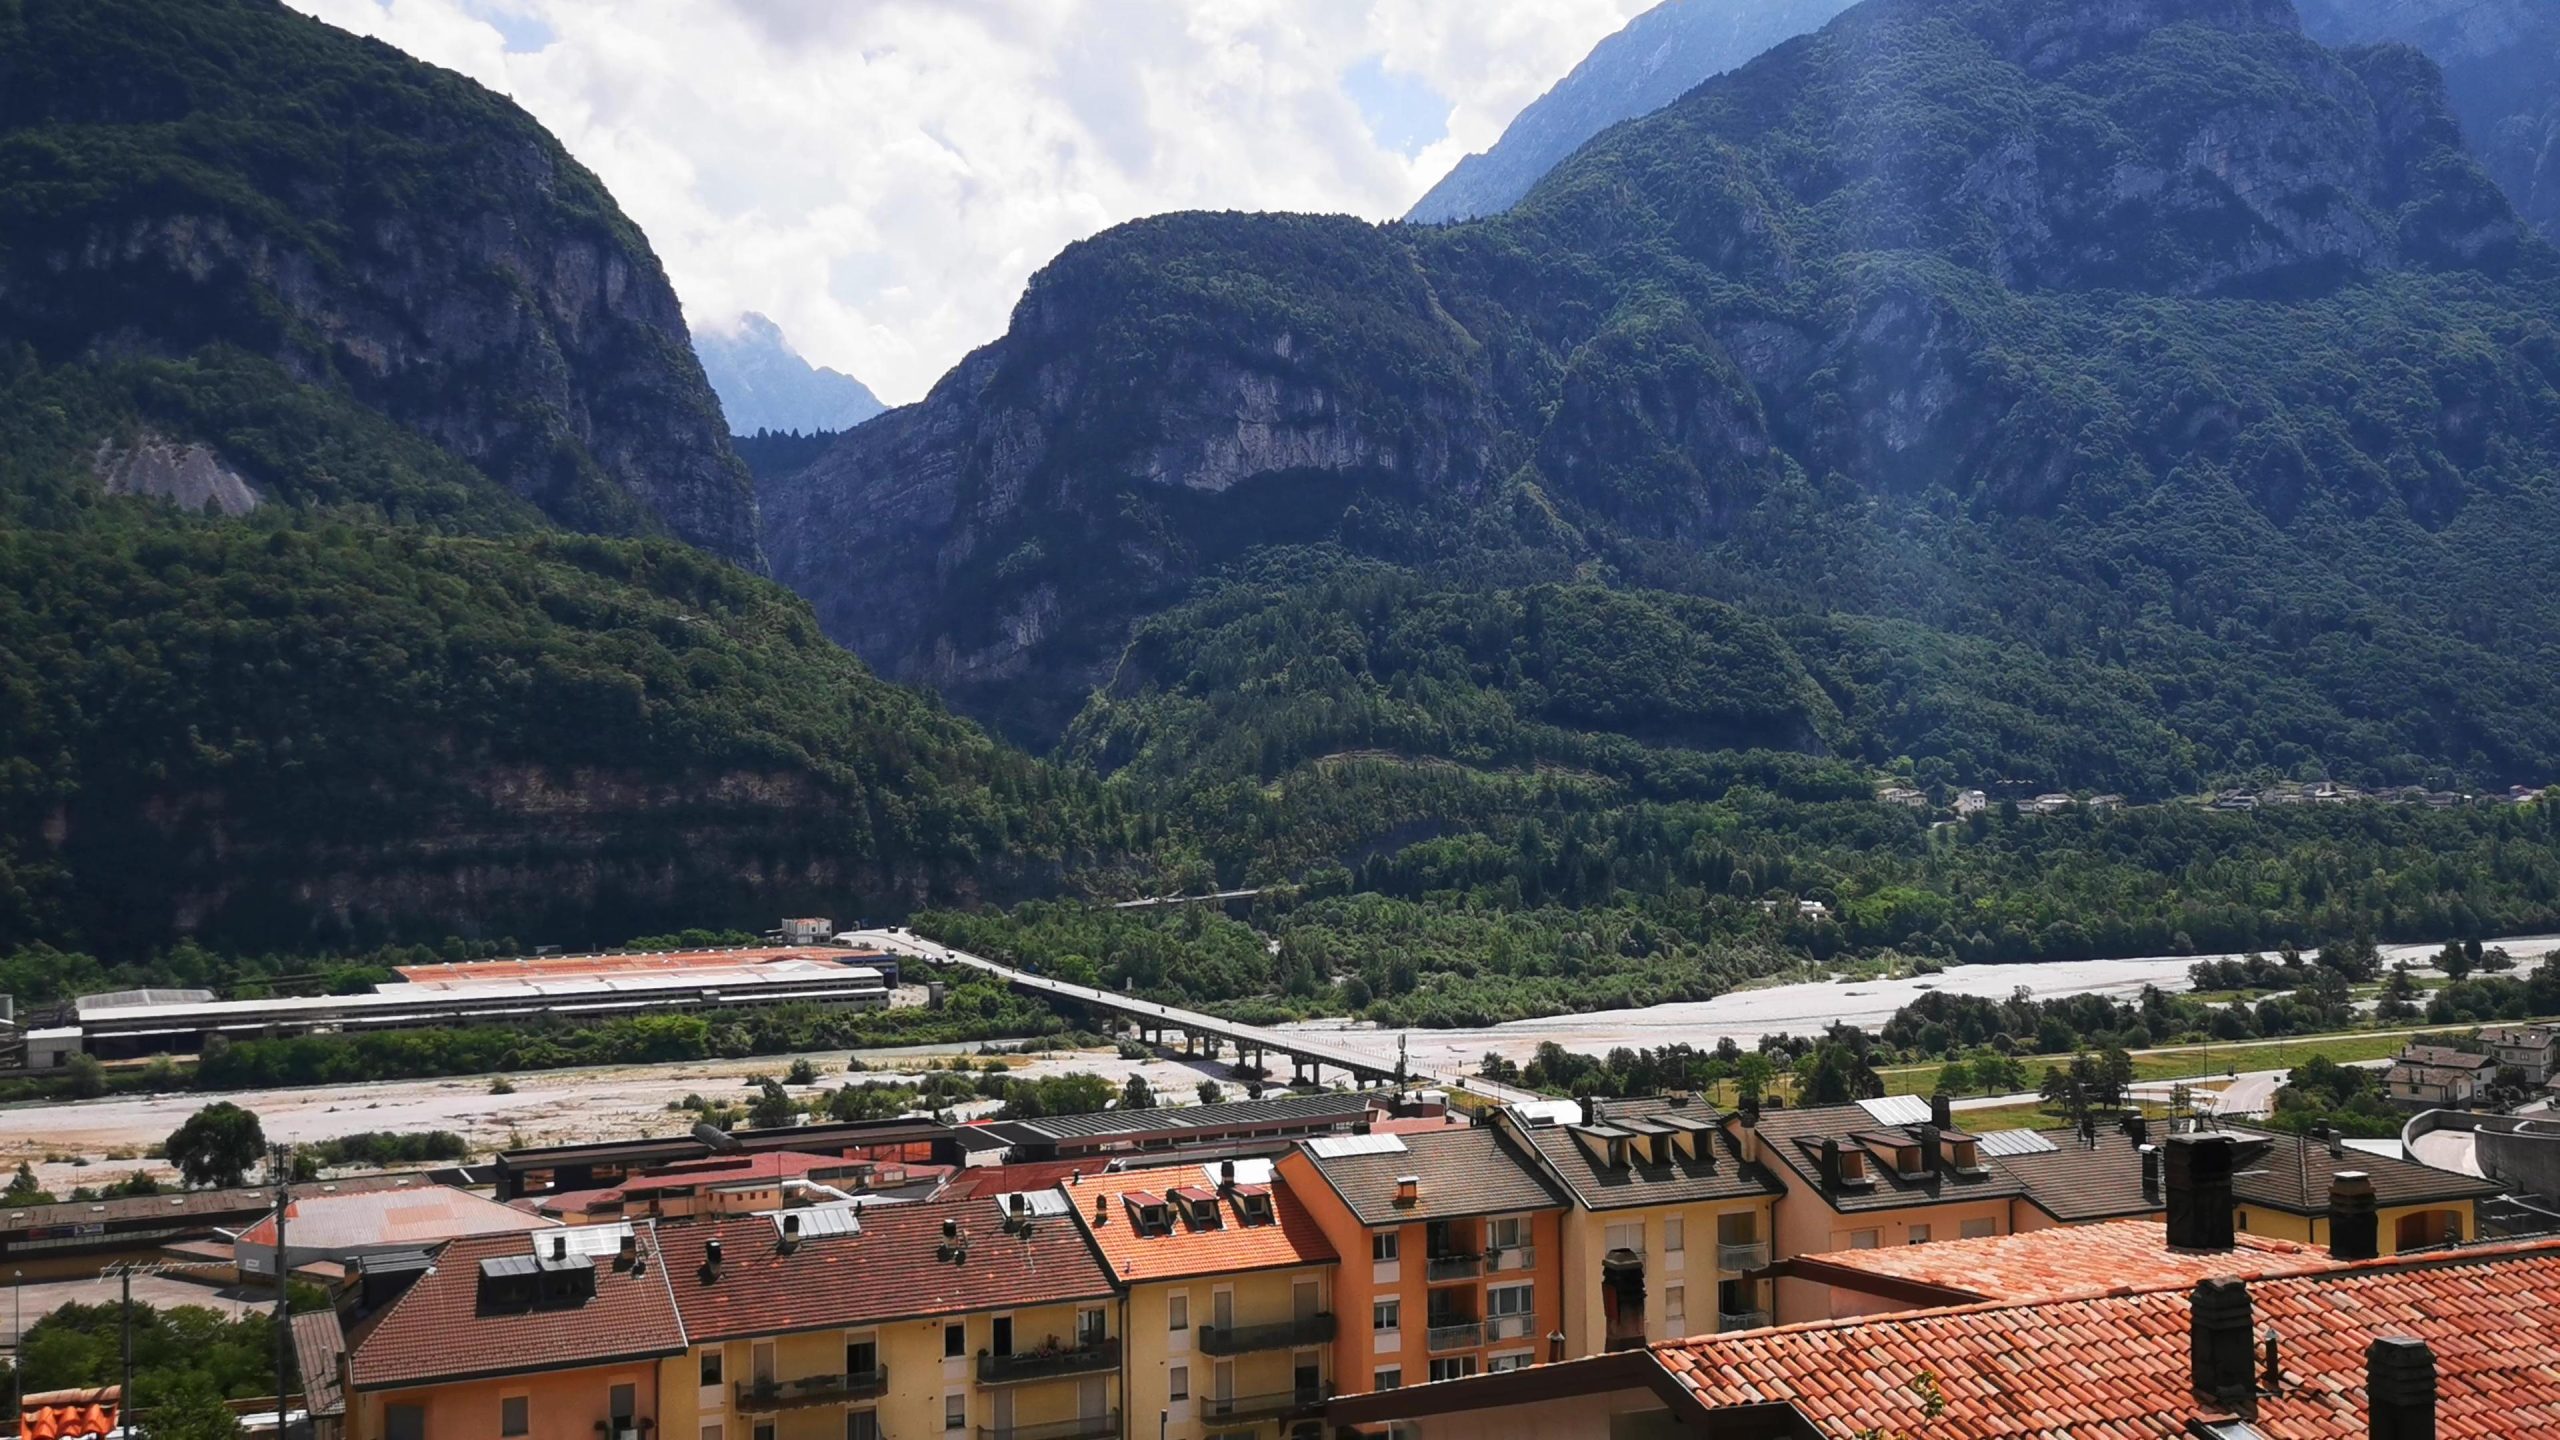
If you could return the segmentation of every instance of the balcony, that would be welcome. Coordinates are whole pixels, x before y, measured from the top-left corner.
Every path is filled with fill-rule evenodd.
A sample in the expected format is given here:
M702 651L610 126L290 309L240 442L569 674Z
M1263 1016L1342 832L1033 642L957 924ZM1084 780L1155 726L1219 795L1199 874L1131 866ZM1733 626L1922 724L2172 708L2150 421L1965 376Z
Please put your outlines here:
M742 1380L734 1384L738 1409L749 1412L768 1412L878 1397L886 1391L889 1377L885 1366L862 1372L813 1375L791 1380Z
M1768 1248L1765 1242L1748 1242L1735 1244L1720 1243L1717 1247L1717 1265L1721 1272L1740 1273L1765 1268L1768 1263Z
M1213 1356L1232 1356L1261 1351L1288 1349L1332 1343L1337 1333L1336 1318L1329 1312L1306 1317L1262 1325L1231 1327L1203 1326L1198 1333L1199 1349Z
M1764 1328L1770 1323L1770 1316L1768 1311L1747 1311L1743 1312L1721 1312L1718 1316L1718 1329L1719 1333Z
M1064 1349L1023 1351L1003 1356L981 1351L977 1363L977 1378L980 1384L1009 1384L1091 1373L1119 1366L1121 1343L1115 1338Z
M1204 1396L1199 1399L1202 1420L1210 1423L1247 1421L1295 1415L1321 1407L1332 1398L1333 1387L1328 1384L1256 1395L1223 1397Z
M1529 1314L1512 1314L1493 1317L1483 1323L1485 1338L1487 1342L1524 1338L1532 1334L1536 1317Z
M1118 1435L1120 1428L1120 1413L1115 1410L1101 1414L1035 1424L996 1427L984 1426L976 1427L977 1440L1097 1440Z
M1433 1352L1477 1347L1483 1344L1483 1326L1479 1321L1468 1320L1432 1324L1426 1331L1427 1349Z
M1436 1283L1477 1278L1483 1271L1483 1257L1479 1254L1446 1254L1429 1257L1426 1262L1426 1283Z
M1487 1271L1491 1273L1504 1273L1534 1269L1536 1261L1536 1248L1531 1245L1518 1245L1488 1251Z

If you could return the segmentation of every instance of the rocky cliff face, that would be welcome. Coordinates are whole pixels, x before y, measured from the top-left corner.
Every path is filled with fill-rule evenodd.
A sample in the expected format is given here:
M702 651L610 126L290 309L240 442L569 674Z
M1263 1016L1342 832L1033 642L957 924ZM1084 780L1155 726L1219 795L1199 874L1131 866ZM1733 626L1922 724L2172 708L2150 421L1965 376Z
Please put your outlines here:
M31 343L47 362L187 355L217 344L273 357L298 379L341 390L426 436L565 525L608 533L668 533L745 564L758 565L751 491L690 348L682 313L653 253L596 182L523 112L474 85L260 0L174 5L155 0L33 0L0 16L0 138L17 160L0 215L0 330Z
M2532 334L2553 260L2464 153L2433 67L2401 48L2339 54L2303 36L2288 0L1868 0L1829 25L1588 144L1503 217L1447 227L1370 227L1289 217L1172 217L1122 228L1071 250L1033 282L1006 337L961 365L926 401L865 426L765 498L769 549L831 633L892 674L945 686L961 706L1036 740L1116 661L1136 621L1279 547L1311 543L1490 584L1581 574L1791 607L1878 607L1972 635L2155 624L2086 557L2139 551L2160 565L2164 596L2206 571L2242 587L2308 558L2315 515L2432 535L2505 506L2545 507L2550 487L2516 480L2483 436L2540 434L2553 373ZM2255 512L2197 527L2155 496L2229 476ZM2492 355L2493 385L2461 380L2466 354ZM2247 639L2280 651L2289 625ZM2411 614L2459 603L2429 590Z

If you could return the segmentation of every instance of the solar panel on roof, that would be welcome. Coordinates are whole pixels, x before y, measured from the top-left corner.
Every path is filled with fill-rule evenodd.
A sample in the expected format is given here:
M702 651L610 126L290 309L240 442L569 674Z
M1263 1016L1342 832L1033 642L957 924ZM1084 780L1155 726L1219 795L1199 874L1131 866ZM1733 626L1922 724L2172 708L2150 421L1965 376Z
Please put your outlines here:
M2059 1147L2048 1138L2031 1129L2012 1129L1986 1133L1976 1137L1981 1153L1993 1156L2007 1156L2055 1152Z
M1378 1134L1319 1137L1306 1142L1309 1152L1319 1158L1343 1158L1351 1156L1406 1153L1408 1148L1401 1136L1392 1133Z
M1879 1123L1890 1125L1910 1125L1926 1123L1932 1118L1929 1102L1921 1097L1906 1095L1859 1100L1855 1103Z
M1272 1181L1274 1166L1269 1158L1241 1158L1227 1163L1233 1165L1233 1178L1238 1184L1253 1185L1269 1185ZM1214 1185L1221 1183L1227 1178L1222 1171L1221 1164L1213 1163L1200 1166L1201 1173Z
M1016 1213L1017 1201L1022 1212L1034 1217L1066 1216L1072 1212L1072 1207L1066 1196L1056 1189L1033 1191L1003 1192L992 1197L1000 1214L1011 1215Z
M625 1223L569 1227L531 1232L532 1249L538 1254L548 1254L558 1242L565 1241L568 1254L595 1257L617 1254L624 1239L634 1234L632 1225Z

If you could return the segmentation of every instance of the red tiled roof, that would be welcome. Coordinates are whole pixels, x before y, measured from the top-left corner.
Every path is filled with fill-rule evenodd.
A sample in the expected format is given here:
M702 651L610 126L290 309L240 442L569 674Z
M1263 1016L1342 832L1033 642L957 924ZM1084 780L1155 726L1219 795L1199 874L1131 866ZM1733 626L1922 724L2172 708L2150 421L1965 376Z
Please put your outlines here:
M1084 1228L1104 1256L1112 1274L1125 1282L1331 1263L1338 1257L1318 1226L1286 1183L1275 1179L1269 1186L1273 1217L1270 1223L1248 1224L1233 1199L1188 1185L1181 1188L1218 1205L1220 1224L1214 1228L1195 1227L1177 1207L1169 1207L1170 1234L1137 1234L1131 1208L1114 1200L1162 1203L1153 1187L1171 1178L1164 1168L1088 1176L1064 1191Z
M1095 1154L1064 1160L961 1168L942 1193L942 1198L961 1199L1005 1193L1037 1191L1053 1188L1076 1176L1104 1173L1118 1157L1107 1154Z
M994 1199L871 1206L860 1211L860 1234L805 1237L786 1254L773 1218L762 1215L668 1227L659 1233L687 1332L697 1341L1108 1298L1114 1292L1109 1278L1077 1225L1061 1214L1033 1220L1028 1237L1008 1232ZM957 1222L966 1241L966 1258L958 1264L940 1257L945 1219ZM705 1276L706 1241L717 1238L723 1250L718 1277Z
M2068 1436L2075 1440L2176 1440L2191 1420L2222 1415L2191 1394L2188 1286L2044 1302L1992 1304L1695 1338L1654 1347L1657 1361L1707 1407L1789 1403L1824 1437L1844 1437L1871 1429L1938 1440ZM2363 1351L2374 1337L2410 1335L2431 1345L2439 1371L2439 1435L2445 1440L2560 1440L2560 1328L2544 1319L2560 1290L2560 1245L2545 1244L2381 1261L2250 1284L2254 1324L2278 1328L2286 1379L2281 1393L2259 1398L2252 1424L2266 1440L2360 1440L2368 1433Z
M350 1337L353 1385L360 1390L391 1389L455 1379L567 1369L681 1352L687 1344L665 1265L654 1259L653 1227L644 1222L635 1227L642 1264L625 1268L611 1254L595 1259L595 1294L581 1303L492 1310L480 1302L482 1260L529 1255L570 1231L476 1237L452 1241L436 1253L436 1265L386 1308L367 1318Z
M868 1166L873 1162L786 1150L734 1155L726 1154L657 1166L640 1175L627 1178L616 1187L626 1198L671 1190L692 1189L806 1177L818 1172L851 1174Z
M2039 1301L2194 1283L2213 1277L2257 1279L2330 1270L2339 1266L2323 1248L2242 1233L2228 1252L2168 1249L2162 1222L2129 1220L2017 1232L2000 1236L1828 1253L1781 1262L1803 1277L1850 1285L1861 1275L1909 1282L1988 1301Z

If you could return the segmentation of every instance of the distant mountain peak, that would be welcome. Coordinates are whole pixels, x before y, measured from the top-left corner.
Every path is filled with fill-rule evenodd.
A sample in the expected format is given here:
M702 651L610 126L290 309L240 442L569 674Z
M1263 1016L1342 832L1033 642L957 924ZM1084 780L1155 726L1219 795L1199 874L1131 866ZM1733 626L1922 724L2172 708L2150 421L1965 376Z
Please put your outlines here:
M707 326L696 334L695 345L708 378L719 397L731 432L745 436L761 431L809 433L848 430L888 408L860 380L831 368L813 366L792 346L780 326L768 316L749 310L738 317L732 334Z

